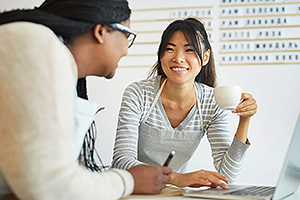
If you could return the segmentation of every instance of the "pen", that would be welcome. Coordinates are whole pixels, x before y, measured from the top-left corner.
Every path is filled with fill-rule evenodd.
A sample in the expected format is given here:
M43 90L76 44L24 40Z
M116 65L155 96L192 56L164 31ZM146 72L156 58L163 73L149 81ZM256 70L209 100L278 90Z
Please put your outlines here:
M163 165L164 166L168 166L169 164L169 163L173 157L175 153L175 151L174 151L170 152L170 153L168 157Z

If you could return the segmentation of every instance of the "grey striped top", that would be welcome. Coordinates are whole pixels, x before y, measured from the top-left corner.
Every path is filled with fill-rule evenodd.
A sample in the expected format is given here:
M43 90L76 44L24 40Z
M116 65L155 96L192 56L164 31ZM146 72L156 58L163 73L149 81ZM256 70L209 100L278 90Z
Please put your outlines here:
M112 168L128 169L139 164L162 165L171 150L176 150L176 155L169 166L175 171L184 171L187 163L195 151L204 135L206 134L210 144L215 167L217 171L227 177L232 183L236 180L242 169L246 152L249 146L239 140L235 136L232 141L228 128L228 120L227 111L222 110L215 102L212 88L206 85L195 82L200 98L201 109L203 120L204 130L200 130L200 116L196 103L193 107L186 118L175 128L172 127L167 117L160 98L158 100L155 106L146 122L142 122L146 115L159 89L161 77L158 76L154 78L132 83L128 86L124 92L120 109L113 157ZM199 168L201 168L201 162L199 162Z

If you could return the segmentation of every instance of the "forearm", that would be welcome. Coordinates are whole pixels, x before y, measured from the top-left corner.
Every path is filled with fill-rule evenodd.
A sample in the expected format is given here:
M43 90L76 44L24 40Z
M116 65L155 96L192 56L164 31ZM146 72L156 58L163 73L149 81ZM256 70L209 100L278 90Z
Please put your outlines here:
M123 95L121 106L118 118L117 130L114 147L113 159L112 166L113 168L126 169L126 170L132 167L144 163L137 161L138 153L138 145L139 133L140 119L142 114L142 110L143 105L141 101L142 98L140 97L138 88L131 86L129 86L125 91Z
M236 137L237 138L243 142L246 143L247 141L248 130L250 122L250 117L240 117L238 127L235 135Z
M234 138L230 146L220 160L215 160L215 162L214 163L218 172L223 175L229 179L231 183L235 181L238 177L242 170L245 159L246 153L249 146L235 137Z
M214 162L215 169L220 173L226 177L232 182L236 180L242 169L243 164L245 155L247 150L249 146L236 137L232 140L227 126L220 126L223 124L228 124L227 119L223 118L218 120L211 124L210 129L209 127L207 136L212 148L212 154ZM242 123L240 128L244 127ZM248 124L243 124L246 125Z
M137 160L137 156L138 130L138 124L135 125L129 124L133 122L128 122L127 124L126 120L129 118L125 116L123 116L121 112L120 115L118 125L117 132L115 140L113 158L112 166L113 168L124 169L126 170L131 168L132 167L141 164L145 164L140 162Z
M243 93L241 99L243 99L243 101L237 106L235 110L234 110L231 112L238 114L236 115L240 116L239 123L236 134L236 137L240 140L245 143L247 142L247 138L248 128L250 123L250 119L257 111L258 106L255 99L254 99L252 95L247 93Z
M113 157L112 166L112 168L122 169L127 170L135 166L143 164L146 165L145 163L139 161L131 156L128 158L127 154L123 152L122 155L117 154L119 153L114 154L117 155ZM121 157L116 157L119 156Z

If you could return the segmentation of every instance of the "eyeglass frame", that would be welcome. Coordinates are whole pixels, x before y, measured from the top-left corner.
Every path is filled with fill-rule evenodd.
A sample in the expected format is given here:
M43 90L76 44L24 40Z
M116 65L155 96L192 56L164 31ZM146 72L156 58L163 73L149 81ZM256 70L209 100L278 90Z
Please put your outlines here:
M128 45L128 48L130 48L133 44L137 35L137 33L129 28L121 24L117 23L115 23L107 25L116 30L118 30L124 33L126 33L129 35L126 35L127 40L131 34L132 35L134 36L132 40L131 41L130 45Z

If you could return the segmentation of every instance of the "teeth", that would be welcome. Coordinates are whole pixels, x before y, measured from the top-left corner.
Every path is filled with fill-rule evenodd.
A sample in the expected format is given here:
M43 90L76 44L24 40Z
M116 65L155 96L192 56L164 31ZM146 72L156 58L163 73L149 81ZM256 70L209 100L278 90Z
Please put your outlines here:
M188 69L184 68L172 68L172 70L177 71L186 71Z

